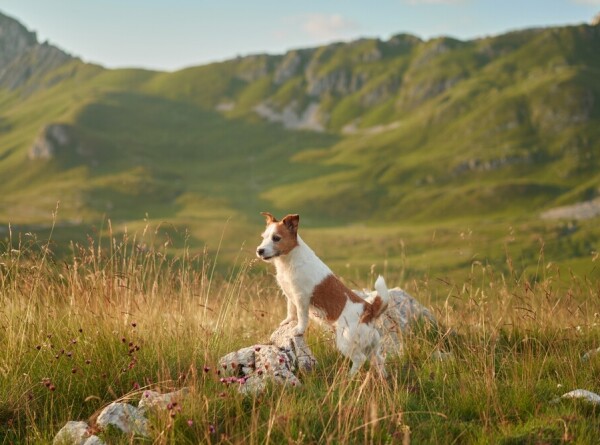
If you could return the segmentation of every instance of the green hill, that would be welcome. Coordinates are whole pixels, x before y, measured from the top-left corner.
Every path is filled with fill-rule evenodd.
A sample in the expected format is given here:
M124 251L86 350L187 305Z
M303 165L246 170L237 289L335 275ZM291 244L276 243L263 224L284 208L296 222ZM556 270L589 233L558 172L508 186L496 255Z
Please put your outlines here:
M34 35L16 21L0 14L0 211L0 222L25 230L47 230L56 202L60 202L56 232L58 239L79 239L109 218L117 231L135 231L149 223L168 222L195 247L217 247L225 226L228 233L222 246L226 257L233 257L244 242L252 246L262 223L258 211L301 212L308 234L332 263L367 266L387 259L403 270L440 272L469 267L474 259L504 263L506 254L519 256L523 270L536 266L542 237L551 260L566 262L584 273L594 271L590 253L598 248L597 218L570 223L541 220L540 213L554 207L592 200L600 195L600 27L584 25L519 31L471 41L440 38L427 41L402 33L385 41L369 39L289 52L284 55L255 55L170 73L131 69L111 70L81 62L49 44L39 44Z

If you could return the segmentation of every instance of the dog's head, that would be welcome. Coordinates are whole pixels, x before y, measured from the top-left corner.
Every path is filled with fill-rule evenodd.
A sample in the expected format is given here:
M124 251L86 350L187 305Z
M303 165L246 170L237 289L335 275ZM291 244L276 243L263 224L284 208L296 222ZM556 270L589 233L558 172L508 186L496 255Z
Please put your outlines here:
M263 241L257 248L256 252L258 257L265 261L287 254L298 245L298 237L297 232L299 221L299 215L295 214L285 216L280 222L270 213L264 212L262 214L266 219L266 228L262 235Z

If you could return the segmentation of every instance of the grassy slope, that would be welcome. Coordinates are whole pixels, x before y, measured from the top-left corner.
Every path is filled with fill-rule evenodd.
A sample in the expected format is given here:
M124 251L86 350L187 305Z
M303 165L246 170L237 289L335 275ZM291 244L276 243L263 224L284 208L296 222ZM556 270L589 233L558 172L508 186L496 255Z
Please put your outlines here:
M354 252L343 242L337 255L362 266L394 257L400 239L417 252L432 248L413 270L453 270L470 263L442 255L425 242L441 229L456 235L470 229L481 237L474 256L503 262L502 234L516 224L524 238L541 232L552 244L561 224L537 222L540 209L596 196L599 187L598 164L600 142L598 65L596 55L600 40L598 28L576 27L518 32L466 43L446 38L423 42L410 36L399 36L387 42L367 40L302 51L303 69L309 66L313 77L334 76L363 79L355 92L333 90L318 99L330 117L328 134L286 130L258 119L251 109L265 99L282 106L292 100L305 104L316 99L306 96L307 76L295 75L279 86L272 81L281 57L259 56L166 73L137 70L108 70L74 61L60 69L71 74L62 82L29 96L19 93L0 92L0 171L3 200L0 220L20 224L49 225L56 202L61 200L57 240L76 237L109 216L119 228L141 229L148 221L167 221L183 234L188 226L192 244L215 247L228 217L234 239L225 238L226 250L233 253L245 240L251 243L260 227L257 211L300 212L307 227L325 227L314 231L314 239L334 261L328 227L360 223L343 230L350 240L377 239L381 230L393 233L383 248ZM70 151L50 161L28 161L26 153L41 128L49 122L71 123L82 146L91 148L86 156ZM564 235L575 245L575 236L588 240L585 248L556 250L557 260L588 256L598 236L592 224L581 224L577 235ZM353 121L361 133L344 137L338 130ZM235 103L234 110L218 113L214 107L225 102ZM459 250L462 240L447 238L449 249ZM379 133L364 131L371 126L392 125ZM535 256L537 247L523 247L525 257ZM387 91L377 100L368 95L379 89ZM482 167L487 162L495 165L490 171ZM72 228L83 221L83 229Z

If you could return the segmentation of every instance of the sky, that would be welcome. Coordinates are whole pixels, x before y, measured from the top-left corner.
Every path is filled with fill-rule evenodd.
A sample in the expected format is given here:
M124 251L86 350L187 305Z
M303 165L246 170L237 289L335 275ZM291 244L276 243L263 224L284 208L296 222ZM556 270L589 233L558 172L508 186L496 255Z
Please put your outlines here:
M517 29L589 22L600 10L600 0L345 0L295 0L20 0L0 0L0 12L17 19L29 29L37 32L39 41L47 41L88 62L98 63L110 68L137 67L170 71L256 53L281 54L289 50L366 37L386 39L397 33L410 33L426 39L443 35L463 39L495 35Z

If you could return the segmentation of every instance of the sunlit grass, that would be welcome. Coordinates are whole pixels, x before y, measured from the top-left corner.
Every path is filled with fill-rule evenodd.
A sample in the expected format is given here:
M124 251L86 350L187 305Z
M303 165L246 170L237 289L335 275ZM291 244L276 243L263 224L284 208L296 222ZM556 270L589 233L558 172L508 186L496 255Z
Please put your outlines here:
M105 237L72 246L69 258L57 260L45 241L30 233L14 240L10 232L3 246L0 261L0 432L1 443L48 443L67 420L89 420L114 399L129 399L135 404L145 388L167 391L189 386L191 393L179 410L159 413L151 418L156 443L502 443L593 443L598 433L599 409L573 402L551 403L558 396L576 387L600 392L600 357L581 362L581 354L600 345L600 289L598 282L567 275L541 258L537 282L515 273L502 273L475 261L460 280L429 278L399 282L399 275L388 277L391 285L400 284L421 301L432 306L441 326L439 334L418 331L406 337L406 354L388 358L389 381L381 381L366 366L354 380L347 379L349 365L335 349L331 336L312 324L307 339L320 364L312 374L302 375L302 388L270 387L258 397L243 397L234 385L221 384L217 361L225 353L266 340L284 315L285 305L272 276L241 255L226 274L214 267L218 257L207 251L194 254L185 247L172 256L169 243L160 239L158 228L148 227L135 234L114 236L109 226ZM438 349L452 352L454 358L439 362L433 354ZM360 287L371 285L370 274L350 278ZM131 441L111 434L110 444Z

